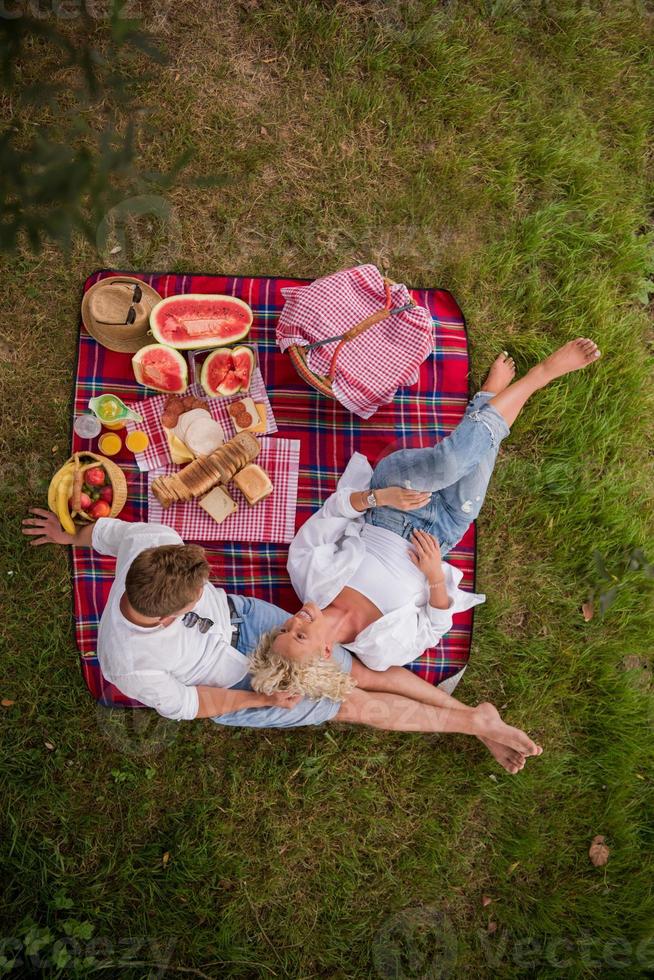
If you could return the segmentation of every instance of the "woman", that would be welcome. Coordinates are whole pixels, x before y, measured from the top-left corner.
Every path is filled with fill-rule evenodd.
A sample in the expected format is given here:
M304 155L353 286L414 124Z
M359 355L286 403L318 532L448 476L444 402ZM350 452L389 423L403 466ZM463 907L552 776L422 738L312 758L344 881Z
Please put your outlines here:
M341 696L331 671L318 663L330 658L334 644L342 644L369 668L379 671L414 661L451 628L453 615L484 601L486 597L459 590L461 572L441 560L454 547L480 511L500 445L528 398L555 378L589 365L601 355L594 341L580 337L559 349L514 383L515 365L505 351L494 362L482 390L471 401L459 426L449 436L430 448L399 450L382 459L373 472L364 456L355 453L340 481L337 490L303 526L289 548L288 570L296 592L304 604L297 614L263 636L252 661L252 686L260 691L293 690L315 696Z

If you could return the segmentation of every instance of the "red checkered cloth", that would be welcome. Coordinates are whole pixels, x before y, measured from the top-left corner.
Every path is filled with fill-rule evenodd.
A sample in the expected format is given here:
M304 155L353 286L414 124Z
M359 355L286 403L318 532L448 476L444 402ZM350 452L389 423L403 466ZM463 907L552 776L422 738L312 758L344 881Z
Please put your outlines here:
M256 461L267 473L275 489L270 496L251 507L233 482L226 488L238 506L238 510L219 524L199 506L196 500L174 504L164 510L152 492L152 482L158 475L177 472L179 467L170 466L148 473L148 522L161 523L173 528L186 540L206 542L213 541L290 543L294 537L300 450L300 441L280 438L261 440L261 454Z
M410 289L414 301L429 310L436 326L434 352L420 367L417 387L399 390L394 401L380 408L373 419L365 422L346 411L343 406L318 394L299 378L290 360L275 344L275 328L284 303L283 290L308 285L309 280L267 277L189 275L183 274L136 274L164 297L184 293L228 294L239 297L251 306L255 315L250 341L256 345L262 373L281 436L301 441L296 530L314 513L334 490L338 479L354 451L365 453L372 465L393 448L426 446L449 434L462 418L468 399L468 354L464 319L453 295L442 289ZM70 550L73 564L74 625L84 679L93 697L104 705L139 706L102 677L95 651L98 624L114 578L114 559L81 547ZM225 541L205 545L214 583L230 592L257 596L292 612L300 607L286 572L288 545ZM81 327L74 390L73 415L86 411L89 399L109 390L129 403L147 398L147 391L134 380L130 354L114 353L101 346ZM409 668L435 685L459 672L469 660L474 609L454 616L454 625L435 648L427 650ZM126 474L129 494L120 519L132 521L147 521L147 474L139 470L132 455L123 447L115 460ZM463 571L462 588L475 590L475 528L473 524L447 560ZM105 269L88 277L85 290L101 279L122 271ZM72 447L76 451L96 447L74 435Z
M430 312L420 305L413 308L391 316L369 328L360 335L344 344L339 353L332 388L333 394L349 411L365 419L371 417L379 407L392 401L398 388L418 383L420 366L433 351L434 333ZM374 265L369 264L341 271L314 281L309 286L281 289L286 301L277 326L277 341L282 352L292 345L305 346L314 342L342 334L385 306L385 289L382 275ZM331 342L306 353L307 365L314 374L326 377L338 342ZM392 308L401 307L412 300L408 289L403 284L392 284L391 289Z
M142 416L143 422L126 421L125 427L129 432L139 429L146 432L150 441L145 451L140 453L133 453L140 470L145 471L171 466L171 460L166 432L161 422L161 418L168 395L163 394L135 402L128 403L130 408ZM231 438L237 431L228 412L230 402L239 400L238 395L231 399L223 398L207 398L206 394L199 384L192 384L185 394L193 394L208 401L210 415L222 425L226 440ZM259 368L255 368L250 389L247 395L257 403L264 403L266 407L267 433L273 433L278 430Z

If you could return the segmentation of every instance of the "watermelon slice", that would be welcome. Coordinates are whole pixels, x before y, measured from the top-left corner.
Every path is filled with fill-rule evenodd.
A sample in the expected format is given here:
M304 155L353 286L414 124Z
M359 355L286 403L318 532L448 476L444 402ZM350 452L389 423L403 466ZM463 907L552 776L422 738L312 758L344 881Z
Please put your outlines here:
M202 367L201 378L201 384L207 394L213 397L231 395L241 390L242 382L242 373L237 372L232 349L220 349L209 354Z
M218 349L210 354L203 363L201 374L201 385L207 394L214 397L220 394L220 387L227 377L228 373L233 373L233 361L231 349Z
M240 391L247 392L249 389L255 362L254 354L251 348L244 346L239 346L233 349L232 354L234 365L234 371L241 383Z
M188 371L185 359L177 350L162 344L152 344L139 349L132 359L132 365L137 382L145 386L161 391L175 393L181 393L185 391L188 385Z
M165 298L155 305L150 314L150 325L153 336L161 343L177 349L207 349L231 344L244 338L249 332L253 319L253 313L247 303L234 296L206 294L183 294Z

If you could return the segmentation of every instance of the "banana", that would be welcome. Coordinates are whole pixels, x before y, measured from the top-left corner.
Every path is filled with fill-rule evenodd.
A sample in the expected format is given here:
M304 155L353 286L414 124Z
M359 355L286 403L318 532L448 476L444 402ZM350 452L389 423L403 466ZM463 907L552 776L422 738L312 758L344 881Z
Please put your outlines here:
M58 486L62 478L66 475L73 472L74 468L74 461L69 461L57 471L52 478L48 490L48 509L54 513L57 512L56 506L56 501Z
M76 528L71 517L68 506L68 502L73 486L73 476L72 472L68 472L58 481L56 496L56 508L55 512L61 524L65 531L72 535L76 535Z

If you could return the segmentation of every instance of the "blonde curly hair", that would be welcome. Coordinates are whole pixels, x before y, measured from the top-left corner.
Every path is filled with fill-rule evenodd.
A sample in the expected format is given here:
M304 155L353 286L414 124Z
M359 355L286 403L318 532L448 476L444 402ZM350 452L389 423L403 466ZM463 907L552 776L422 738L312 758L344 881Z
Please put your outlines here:
M262 634L256 648L250 657L251 688L260 693L269 694L280 692L299 694L312 700L318 700L324 697L336 701L343 701L357 685L355 680L332 661L323 659L317 655L315 660L305 663L288 660L272 649L273 642L280 633L279 627Z

